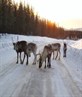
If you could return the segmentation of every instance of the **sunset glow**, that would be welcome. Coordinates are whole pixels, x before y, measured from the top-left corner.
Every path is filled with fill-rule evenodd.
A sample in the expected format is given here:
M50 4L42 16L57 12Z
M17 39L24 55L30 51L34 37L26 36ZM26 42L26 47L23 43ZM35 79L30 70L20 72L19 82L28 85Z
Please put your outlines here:
M25 1L25 5L28 1L29 5L30 5L32 6L34 10L40 17L51 20L52 22L56 22L56 24L65 28L81 28L82 26L82 11L81 13L82 5L82 1L80 0L15 0L17 2L22 1L24 4L24 1Z

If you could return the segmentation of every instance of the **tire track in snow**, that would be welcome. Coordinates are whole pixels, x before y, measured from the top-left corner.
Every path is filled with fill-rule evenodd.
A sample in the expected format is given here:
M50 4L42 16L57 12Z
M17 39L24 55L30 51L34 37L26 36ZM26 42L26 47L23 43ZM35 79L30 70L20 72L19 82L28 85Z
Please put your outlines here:
M30 81L28 81L31 77L30 78L31 74L31 71L28 71L33 69L29 69L32 67L28 66L28 68L25 64L24 66L20 65L17 67L11 72L6 75L0 84L0 97L19 97L15 95L19 95L17 94L21 91L20 90L25 83L29 84L27 83Z
M4 77L5 76L10 72L13 70L15 69L13 68L15 68L19 65L15 64L15 61L13 59L12 62L10 62L8 66L0 72L0 78Z
M58 64L57 67L60 68L60 71L59 71L63 80L64 80L64 82L69 92L72 96L73 97L82 97L82 94L78 87L76 85L72 77L69 72L65 66L66 65L61 62L62 61L59 62L57 61Z

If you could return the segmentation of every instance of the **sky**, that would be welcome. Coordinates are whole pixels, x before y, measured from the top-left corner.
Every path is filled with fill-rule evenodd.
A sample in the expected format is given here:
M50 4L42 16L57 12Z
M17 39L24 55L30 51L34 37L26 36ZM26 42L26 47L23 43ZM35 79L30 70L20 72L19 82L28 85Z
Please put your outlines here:
M81 13L82 5L82 0L23 0L21 1L25 1L27 3L28 1L29 5L30 5L32 6L34 10L40 17L51 20L52 22L56 22L57 25L68 29L73 28L82 28L82 11ZM20 0L14 0L19 2Z

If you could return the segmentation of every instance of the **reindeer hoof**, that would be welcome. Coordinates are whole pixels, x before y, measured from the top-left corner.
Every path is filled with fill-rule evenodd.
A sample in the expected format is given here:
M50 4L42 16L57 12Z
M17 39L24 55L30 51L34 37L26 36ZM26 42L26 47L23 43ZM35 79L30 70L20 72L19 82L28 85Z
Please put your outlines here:
M23 64L23 62L20 63Z
M25 64L28 65L28 62Z
M18 64L18 62L15 63Z
M36 63L31 64L34 65L36 65Z
M40 68L41 68L40 64L39 67Z
M51 68L51 65L47 65L48 68Z
M51 68L51 66L48 67Z

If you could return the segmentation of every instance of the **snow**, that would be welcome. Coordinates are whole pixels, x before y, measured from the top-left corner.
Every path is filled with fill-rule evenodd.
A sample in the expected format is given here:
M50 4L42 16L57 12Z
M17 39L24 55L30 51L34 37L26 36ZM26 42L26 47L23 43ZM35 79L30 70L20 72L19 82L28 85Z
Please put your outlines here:
M11 35L5 35L0 37L0 97L82 97L82 39L76 40L78 41L70 40L56 39L47 37L33 36L14 35L10 34ZM45 69L43 68L44 66L40 69L38 67L38 61L35 67L35 65L32 65L33 59L35 57L31 56L29 59L29 65L27 66L26 67L25 62L22 66L20 63L16 64L16 52L14 51L12 42L16 42L17 40L17 36L19 41L21 40L25 40L28 42L33 42L37 44L38 48L37 53L42 52L44 45L51 43L55 43L57 42L61 44L61 59L60 61L52 59L51 64L52 64L52 68L48 69L49 68ZM67 51L67 57L65 58L63 58L63 42L66 42L68 50Z
M77 41L71 46L77 49L82 49L82 39L81 39Z

